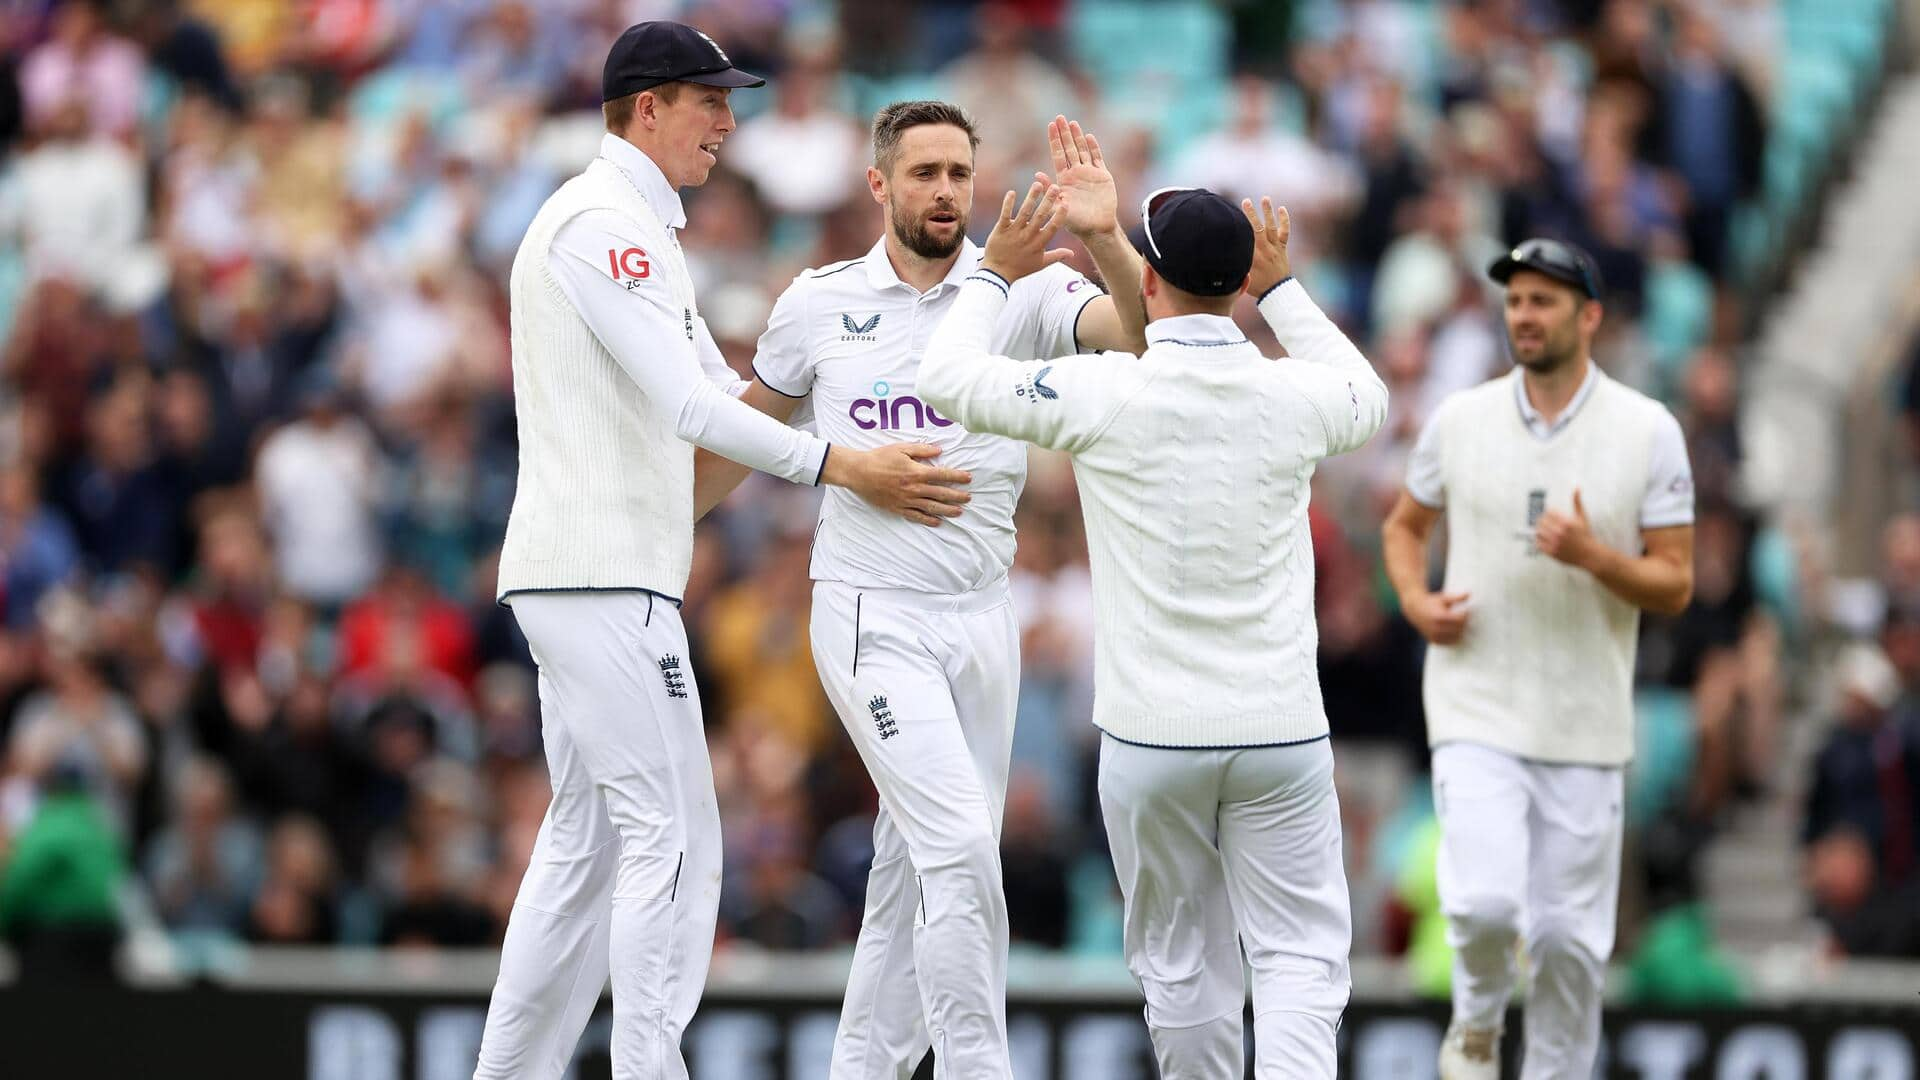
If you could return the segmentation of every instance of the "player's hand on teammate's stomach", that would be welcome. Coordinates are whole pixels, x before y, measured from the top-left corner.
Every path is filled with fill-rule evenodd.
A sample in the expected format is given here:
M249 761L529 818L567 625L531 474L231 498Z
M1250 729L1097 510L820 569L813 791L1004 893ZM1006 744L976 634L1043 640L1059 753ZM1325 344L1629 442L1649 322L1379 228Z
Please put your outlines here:
M928 464L942 452L939 447L921 443L897 443L866 450L857 450L837 445L829 452L822 480L829 484L847 488L874 506L922 525L937 526L943 518L957 517L971 497L963 488L973 479L968 471Z
M1445 646L1456 644L1463 638L1467 630L1470 613L1468 604L1469 594L1464 592L1425 592L1409 598L1403 610L1409 621L1426 640L1435 645Z

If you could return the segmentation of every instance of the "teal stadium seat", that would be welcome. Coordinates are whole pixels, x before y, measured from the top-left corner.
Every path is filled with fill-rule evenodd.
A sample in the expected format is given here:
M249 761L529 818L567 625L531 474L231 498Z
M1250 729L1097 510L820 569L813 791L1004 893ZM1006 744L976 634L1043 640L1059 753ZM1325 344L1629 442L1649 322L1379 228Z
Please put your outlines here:
M1707 337L1711 325L1714 291L1711 279L1690 261L1658 260L1650 266L1646 289L1646 308L1642 321L1644 332L1651 348L1659 396L1671 401L1679 384L1687 358Z
M905 75L886 77L847 76L855 116L870 118L886 105L899 101L934 99L944 96L942 82L932 73L914 73Z
M435 131L444 131L467 111L468 105L458 80L441 77L429 72L402 68L388 68L368 76L355 87L348 101L348 109L355 127L363 130L390 124L411 113L421 113Z
M1777 525L1767 524L1760 529L1754 539L1749 558L1749 567L1757 597L1762 606L1774 616L1787 636L1796 636L1802 628L1801 591L1799 577L1799 561L1791 537Z
M1626 814L1629 829L1637 829L1677 802L1682 797L1693 768L1696 751L1691 697L1686 692L1667 688L1643 688L1635 693L1636 755L1627 777Z
M0 244L0 341L10 337L28 284L28 276L25 254L17 243Z
M1858 117L1859 108L1882 74L1885 39L1894 9L1892 0L1778 0L1783 36L1764 167L1763 189L1758 208L1748 208L1736 219L1733 237L1738 268L1754 272L1787 241L1792 225L1806 213L1809 200L1831 166L1838 139L1846 135Z
M1228 66L1228 27L1225 17L1210 4L1185 0L1162 2L1118 0L1110 3L1082 3L1073 7L1067 29L1069 45L1077 61L1093 78L1117 115L1136 117L1154 131L1161 154L1173 155L1190 139L1219 125Z

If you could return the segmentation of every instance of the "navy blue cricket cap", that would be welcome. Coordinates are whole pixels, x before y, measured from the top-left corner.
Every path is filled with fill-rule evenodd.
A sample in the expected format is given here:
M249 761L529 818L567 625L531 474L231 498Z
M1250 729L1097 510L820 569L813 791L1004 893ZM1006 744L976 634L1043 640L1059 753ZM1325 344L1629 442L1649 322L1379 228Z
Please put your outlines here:
M1597 262L1582 248L1567 242L1543 238L1527 239L1491 265L1488 272L1490 278L1504 286L1517 271L1528 270L1542 274L1572 287L1594 300L1602 300L1604 288Z
M1130 234L1133 244L1159 276L1177 289L1199 296L1226 296L1242 290L1253 262L1254 233L1242 210L1213 192L1198 188L1169 188L1154 192L1143 203L1140 223Z
M766 79L734 68L729 57L711 37L693 27L665 20L637 23L624 31L609 50L603 72L603 102L615 100L668 82L681 81L728 88L765 86Z

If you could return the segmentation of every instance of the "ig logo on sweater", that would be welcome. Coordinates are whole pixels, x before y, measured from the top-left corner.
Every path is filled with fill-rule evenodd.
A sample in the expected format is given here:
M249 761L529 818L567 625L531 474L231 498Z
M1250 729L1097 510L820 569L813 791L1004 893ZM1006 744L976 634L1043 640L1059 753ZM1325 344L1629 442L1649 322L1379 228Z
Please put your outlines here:
M630 291L638 287L651 276L651 266L645 251L638 247L631 247L623 250L609 249L608 258L612 278Z

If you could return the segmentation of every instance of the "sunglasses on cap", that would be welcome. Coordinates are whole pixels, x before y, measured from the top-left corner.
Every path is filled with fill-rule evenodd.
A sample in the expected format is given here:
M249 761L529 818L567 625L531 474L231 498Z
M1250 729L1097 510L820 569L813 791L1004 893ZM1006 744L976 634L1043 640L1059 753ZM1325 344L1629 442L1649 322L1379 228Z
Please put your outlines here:
M1558 240L1537 238L1524 241L1489 267L1489 277L1503 285L1519 270L1530 270L1541 273L1578 289L1591 299L1600 300L1602 292L1597 269L1590 257L1576 247Z
M1141 210L1141 220L1145 238L1155 257L1165 258L1154 238L1151 223L1153 214L1171 197L1180 193L1199 190L1189 186L1173 186L1159 189L1147 195L1143 200Z

